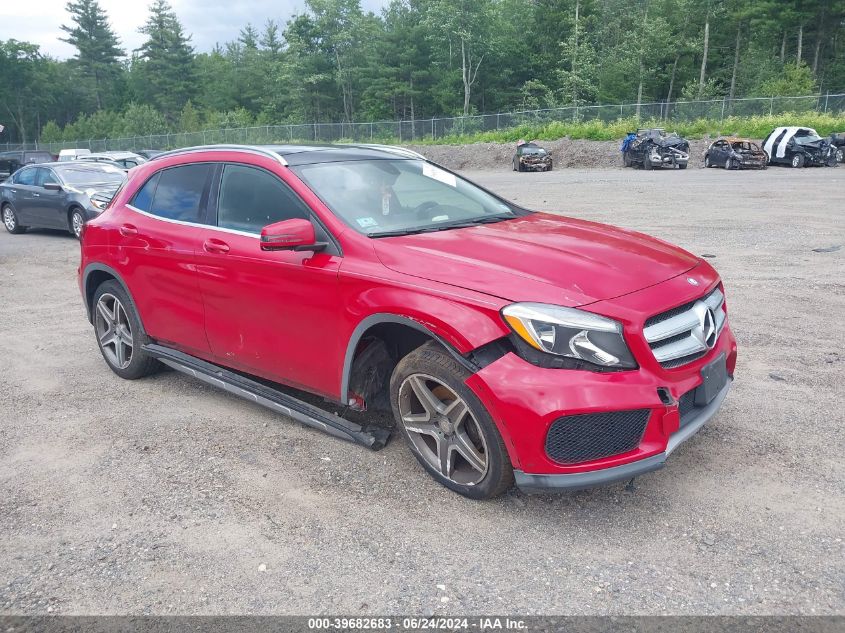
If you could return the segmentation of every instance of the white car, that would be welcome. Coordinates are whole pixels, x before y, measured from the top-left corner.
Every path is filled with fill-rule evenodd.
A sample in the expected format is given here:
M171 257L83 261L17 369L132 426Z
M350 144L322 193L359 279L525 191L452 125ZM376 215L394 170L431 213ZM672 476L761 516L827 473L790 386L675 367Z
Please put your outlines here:
M76 160L82 156L90 155L91 153L90 149L62 149L59 153L58 161L61 162Z

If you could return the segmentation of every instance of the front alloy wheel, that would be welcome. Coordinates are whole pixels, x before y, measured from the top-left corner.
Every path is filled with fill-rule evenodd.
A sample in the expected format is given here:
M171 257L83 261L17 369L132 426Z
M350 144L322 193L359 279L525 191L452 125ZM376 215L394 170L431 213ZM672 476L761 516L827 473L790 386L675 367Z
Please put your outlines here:
M513 469L500 432L484 405L466 383L471 374L439 342L431 341L409 353L399 361L390 378L390 394L391 406L398 429L405 438L415 458L433 478L447 488L473 499L487 499L499 495L513 485Z
M104 355L111 366L117 369L127 369L132 361L133 346L132 328L126 310L118 298L109 293L104 293L99 298L96 305L95 327L98 340Z
M460 485L474 485L484 479L488 469L488 448L477 422L466 403L450 388L432 376L421 374L413 374L404 380L399 391L399 409L402 423L412 444L420 456L433 468L437 469L443 477Z

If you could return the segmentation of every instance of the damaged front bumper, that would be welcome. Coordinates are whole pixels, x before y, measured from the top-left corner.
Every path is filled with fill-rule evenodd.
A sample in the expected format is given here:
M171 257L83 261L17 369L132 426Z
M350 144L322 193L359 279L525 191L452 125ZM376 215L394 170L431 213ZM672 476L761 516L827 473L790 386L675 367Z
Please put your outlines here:
M674 149L670 149L660 153L654 152L650 153L647 159L650 163L652 167L663 167L665 166L672 167L679 165L687 166L689 159L689 154L680 150Z

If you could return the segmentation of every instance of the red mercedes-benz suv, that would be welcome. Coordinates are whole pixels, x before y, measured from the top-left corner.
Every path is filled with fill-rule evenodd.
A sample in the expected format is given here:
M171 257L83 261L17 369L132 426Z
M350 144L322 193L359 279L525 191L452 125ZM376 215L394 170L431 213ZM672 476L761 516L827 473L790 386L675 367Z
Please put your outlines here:
M359 411L389 409L418 461L441 484L471 498L489 498L516 484L527 490L580 488L622 480L662 467L669 454L715 414L730 388L736 361L736 343L728 325L724 290L716 271L706 262L674 246L636 232L523 209L406 149L383 146L208 146L171 151L133 169L108 208L84 227L79 283L104 361L121 378L136 379L165 364L339 437L373 448L383 447L392 429L370 423Z

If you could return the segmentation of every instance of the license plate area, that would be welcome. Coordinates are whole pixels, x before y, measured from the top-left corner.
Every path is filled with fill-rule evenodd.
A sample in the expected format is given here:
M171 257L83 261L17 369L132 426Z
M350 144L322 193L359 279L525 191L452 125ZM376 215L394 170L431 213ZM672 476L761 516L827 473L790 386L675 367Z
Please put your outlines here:
M695 389L694 398L694 403L696 407L703 407L710 403L724 387L727 381L726 356L723 352L713 361L701 369L702 383Z

